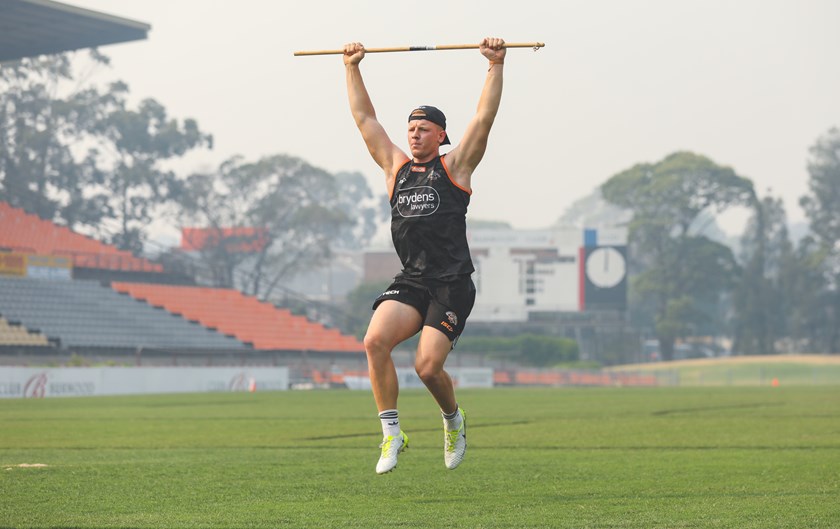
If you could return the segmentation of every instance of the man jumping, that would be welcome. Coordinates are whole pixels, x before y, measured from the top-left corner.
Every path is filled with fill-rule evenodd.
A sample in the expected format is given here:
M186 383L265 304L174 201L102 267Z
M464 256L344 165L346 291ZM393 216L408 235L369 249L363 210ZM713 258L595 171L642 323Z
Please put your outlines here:
M408 437L400 428L397 404L399 390L397 376L391 352L400 343L421 331L414 369L436 401L442 413L444 426L444 459L447 469L454 469L463 461L466 450L466 417L456 400L452 380L444 369L444 363L462 331L473 306L476 292L471 276L474 270L466 238L466 215L471 193L471 178L486 150L489 134L499 107L503 85L504 41L498 38L484 38L480 44L480 53L489 60L489 66L475 116L471 119L459 144L442 156L440 146L450 144L444 113L432 106L418 106L408 116L408 140L410 156L393 143L377 119L374 108L363 81L359 66L366 53L361 43L348 43L344 48L347 87L351 112L373 159L383 169L391 206L391 229L393 242L403 267L390 286L373 303L374 312L364 339L371 383L383 430L382 452L375 471L380 474L393 470L397 464L397 456L409 445Z

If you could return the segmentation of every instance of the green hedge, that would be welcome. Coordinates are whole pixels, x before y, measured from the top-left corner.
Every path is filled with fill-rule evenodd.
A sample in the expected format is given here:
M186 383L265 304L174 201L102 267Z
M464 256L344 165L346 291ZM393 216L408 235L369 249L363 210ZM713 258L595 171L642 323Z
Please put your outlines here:
M575 362L579 361L579 347L576 341L568 338L531 334L523 334L512 337L490 337L486 336L464 337L457 343L457 350L472 353L485 353L489 356L496 358L506 358L518 361L523 364L543 367Z

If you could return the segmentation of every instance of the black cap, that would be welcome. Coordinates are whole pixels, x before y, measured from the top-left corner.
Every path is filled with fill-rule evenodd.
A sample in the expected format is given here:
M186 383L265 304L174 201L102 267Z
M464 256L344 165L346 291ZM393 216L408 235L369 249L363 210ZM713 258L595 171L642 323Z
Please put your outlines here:
M435 107L426 105L415 108L410 114L408 118L409 122L413 120L426 120L434 123L441 127L445 132L446 128L446 119L444 114L438 109ZM449 138L447 133L441 145L445 145L450 144Z

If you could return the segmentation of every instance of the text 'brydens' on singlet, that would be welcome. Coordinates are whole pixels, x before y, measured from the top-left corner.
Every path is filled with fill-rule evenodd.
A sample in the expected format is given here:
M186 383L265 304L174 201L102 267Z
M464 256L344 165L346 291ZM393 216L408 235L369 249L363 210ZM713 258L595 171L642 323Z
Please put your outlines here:
M469 193L454 184L447 173L441 156L419 165L409 160L398 170L391 200L391 229L393 242L404 269L397 277L445 279L464 274L470 274L474 271L466 236L466 214L470 199Z

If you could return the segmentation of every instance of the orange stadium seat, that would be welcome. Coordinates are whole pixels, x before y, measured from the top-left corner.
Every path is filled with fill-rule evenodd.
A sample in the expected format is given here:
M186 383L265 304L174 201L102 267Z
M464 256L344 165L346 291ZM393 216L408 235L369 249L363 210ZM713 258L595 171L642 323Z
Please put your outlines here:
M59 255L72 258L74 266L114 270L154 272L163 272L162 266L131 254L78 233L32 214L27 213L4 202L0 202L0 246L18 251L46 255Z
M297 315L231 289L137 283L113 282L112 288L155 306L160 306L171 312L246 342L252 343L254 348L260 350L302 350L332 352L363 352L363 346L355 337L343 335L336 329L331 329Z

